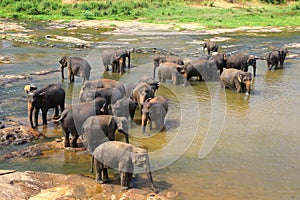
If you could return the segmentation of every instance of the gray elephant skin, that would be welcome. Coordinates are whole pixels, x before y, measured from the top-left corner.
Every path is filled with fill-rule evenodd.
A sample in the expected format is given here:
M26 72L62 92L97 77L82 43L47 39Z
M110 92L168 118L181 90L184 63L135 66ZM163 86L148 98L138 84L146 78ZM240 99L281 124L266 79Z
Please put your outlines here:
M131 121L133 120L135 113L136 108L137 106L133 100L128 97L123 97L123 98L118 100L115 104L112 104L111 108L112 110L112 114L117 117L124 117Z
M240 53L230 55L227 59L227 64L226 68L233 68L241 70L245 72L248 72L248 66L252 66L253 68L253 75L256 76L256 60L259 58L255 57L257 56L251 55Z
M236 89L237 92L246 92L246 94L250 94L251 90L251 84L252 76L250 72L244 72L244 71L231 68L232 69L225 69L221 75L220 77L221 81L221 86L227 88L232 89Z
M183 83L183 76L180 72L179 74L178 68L182 67L182 65L179 65L174 63L168 62L167 62L160 64L160 65L158 69L158 78L159 82L166 82L166 80L172 80L173 85L178 85L181 83Z
M218 69L214 61L206 60L194 60L196 61L191 61L185 64L183 67L179 68L178 69L179 72L182 73L185 79L185 81L189 80L192 77L198 77L200 81L218 81L219 79ZM186 85L186 84L187 83L183 84Z
M106 71L109 71L109 66L113 67L112 68L112 72L121 74L125 72L126 64L126 58L128 58L128 63L127 68L130 68L130 62L131 52L130 50L121 49L117 50L104 50L101 56L102 58L102 62L104 66Z
M88 102L80 103L74 105L70 108L65 110L61 115L60 119L55 120L56 123L61 122L61 127L62 127L65 139L65 147L78 147L77 140L80 134L81 134L82 126L85 120L91 116L103 114L106 114L107 112L105 109L106 99L104 98L97 98L93 100ZM71 134L72 136L72 141L70 146L69 134L70 135Z
M109 115L98 115L96 116L92 116L87 119L83 124L80 138L85 146L89 152L93 153L96 147L103 143L107 141L114 141L115 139L115 135L116 131L120 132L120 133L124 134L126 143L130 143L129 142L128 134L129 128L128 120L124 117L117 117Z
M224 68L226 68L227 62L227 55L222 53L216 53L212 54L210 58L207 60L213 61L214 61L214 62L216 65L221 75L222 73Z
M87 80L89 80L90 76L91 67L87 61L79 57L76 57L64 56L59 62L61 66L61 72L62 80L64 80L64 68L68 67L68 78L70 83L74 82L74 76L78 76L82 78L82 82L84 82Z
M212 53L210 52L217 52L218 50L218 46L215 42L207 41L209 42L204 42L203 47L203 52L204 52L206 48L209 55L210 54Z
M161 63L170 62L170 63L174 63L180 65L184 65L184 61L180 58L173 56L155 56L153 59L153 66L154 64L153 71L153 76L155 79L156 72L156 68L160 66Z
M117 88L121 93L124 97L126 94L126 89L124 85L120 82L112 79L102 78L101 79L91 80L92 81L87 81L82 85L80 93L81 93L86 90L94 90L98 88Z
M149 182L153 191L157 192L153 182L150 164L148 153L145 149L136 147L133 145L122 142L116 141L108 141L98 146L93 153L93 161L95 162L96 172L96 181L101 184L109 180L108 173L108 168L112 168L118 170L120 173L121 183L122 189L129 189L131 182L135 166L142 167L147 176Z
M149 84L142 82L140 83L138 83L134 89L133 89L131 97L138 106L139 109L142 110L143 104L148 98L153 98L155 95L155 90Z
M282 49L274 50L271 52L267 54L266 58L268 69L271 70L273 66L275 68L273 69L278 69L278 65L280 62L280 68L283 68L283 64L285 59L288 52L288 50L284 48L280 48Z
M156 127L159 131L164 125L164 123L165 117L168 111L168 103L166 99L164 97L160 96L157 96L151 99L148 99L144 102L142 112L142 133L145 134L146 130L146 125L149 121L150 130L152 130L152 124L153 120L156 124Z
M47 125L47 113L50 108L55 108L55 113L54 117L58 117L59 113L58 107L60 107L61 112L63 112L65 108L65 92L63 88L61 88L61 86L57 84L49 84L42 88L34 91L33 93L29 92L28 95L28 103L27 101L28 109L28 114L30 123L32 128L39 125L38 124L38 114L40 109L42 112L43 125ZM34 118L35 126L34 126L32 118L32 114L34 110Z

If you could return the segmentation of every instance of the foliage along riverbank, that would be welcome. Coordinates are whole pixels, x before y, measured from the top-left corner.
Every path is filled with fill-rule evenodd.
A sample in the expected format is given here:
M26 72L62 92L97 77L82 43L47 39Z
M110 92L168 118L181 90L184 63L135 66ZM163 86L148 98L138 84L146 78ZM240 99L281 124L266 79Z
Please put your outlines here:
M300 3L296 2L278 5L258 3L255 1L244 1L236 3L230 3L226 1L162 1L156 0L148 1L144 0L140 1L129 0L125 1L86 1L78 3L63 4L60 0L44 0L40 1L36 0L31 1L19 0L21 1L4 0L0 2L0 17L4 17L13 19L28 20L55 20L62 19L68 21L72 19L86 19L91 20L96 19L101 20L105 19L112 20L136 20L144 22L159 23L167 24L170 23L196 23L209 28L234 28L242 26L298 26L300 19Z

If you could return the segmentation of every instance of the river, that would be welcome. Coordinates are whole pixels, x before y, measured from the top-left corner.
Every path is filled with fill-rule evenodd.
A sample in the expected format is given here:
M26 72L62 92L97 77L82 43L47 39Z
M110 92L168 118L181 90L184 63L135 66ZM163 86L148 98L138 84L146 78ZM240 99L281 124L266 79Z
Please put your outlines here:
M13 57L11 64L0 64L0 74L24 74L28 75L32 72L59 68L58 60L64 55L80 56L88 60L92 67L91 79L104 77L116 79L125 84L136 82L145 74L152 75L152 58L155 53L132 53L133 67L122 76L105 71L100 59L103 49L120 46L150 49L155 48L163 49L177 54L186 60L196 59L193 55L202 52L201 41L217 37L227 39L218 41L220 52L245 52L261 57L274 48L287 47L289 52L283 69L268 71L265 60L257 60L257 75L252 82L252 93L248 95L221 88L218 82L205 82L191 81L189 86L174 86L169 83L162 83L157 94L166 97L169 103L169 111L167 115L164 129L159 132L151 131L150 138L142 136L138 111L130 130L130 143L147 148L150 153L154 181L161 190L172 190L179 191L185 199L300 199L300 154L300 139L299 130L300 108L299 69L300 53L299 46L300 36L299 32L282 32L277 33L227 33L216 35L189 34L162 32L151 35L141 33L137 35L98 35L99 40L93 48L73 48L15 44L14 42L2 40L0 55ZM75 77L75 83L62 82L59 71L45 75L30 75L30 79L22 80L12 83L0 89L0 117L15 116L28 125L27 116L26 96L23 90L24 85L32 83L40 87L50 83L59 83L65 89L67 106L77 103L81 82L80 78ZM89 175L90 158L88 154L65 151L50 152L46 155L32 159L20 158L0 162L0 169L31 170L70 174L75 173ZM41 126L37 128L47 137L43 141L63 136L61 128L49 121L47 128ZM3 152L24 147L1 147ZM211 151L202 144L213 147ZM253 68L249 67L251 73Z

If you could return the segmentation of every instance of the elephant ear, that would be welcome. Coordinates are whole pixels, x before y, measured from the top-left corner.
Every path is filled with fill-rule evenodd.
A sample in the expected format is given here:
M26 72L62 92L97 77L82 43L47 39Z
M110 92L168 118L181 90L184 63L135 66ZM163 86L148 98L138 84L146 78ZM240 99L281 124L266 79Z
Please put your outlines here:
M242 82L243 75L241 74L243 73L238 72L237 77L239 82Z

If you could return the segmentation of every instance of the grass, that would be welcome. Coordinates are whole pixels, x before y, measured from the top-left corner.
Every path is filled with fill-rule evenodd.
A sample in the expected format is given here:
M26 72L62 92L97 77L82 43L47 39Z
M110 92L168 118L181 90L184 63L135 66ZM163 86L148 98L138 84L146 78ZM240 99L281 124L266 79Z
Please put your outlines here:
M243 26L299 26L300 16L300 10L299 1L292 4L277 5L269 4L254 4L250 6L240 5L231 8L223 7L217 7L214 2L208 1L204 1L200 4L194 1L172 0L174 1L160 0L130 0L122 1L118 0L112 1L86 1L76 4L62 4L60 0L21 0L17 1L11 0L0 0L0 17L15 19L38 20L50 20L65 19L63 20L79 19L94 20L92 19L129 20L137 20L145 22L158 23L197 23L205 26L209 28L233 28Z

